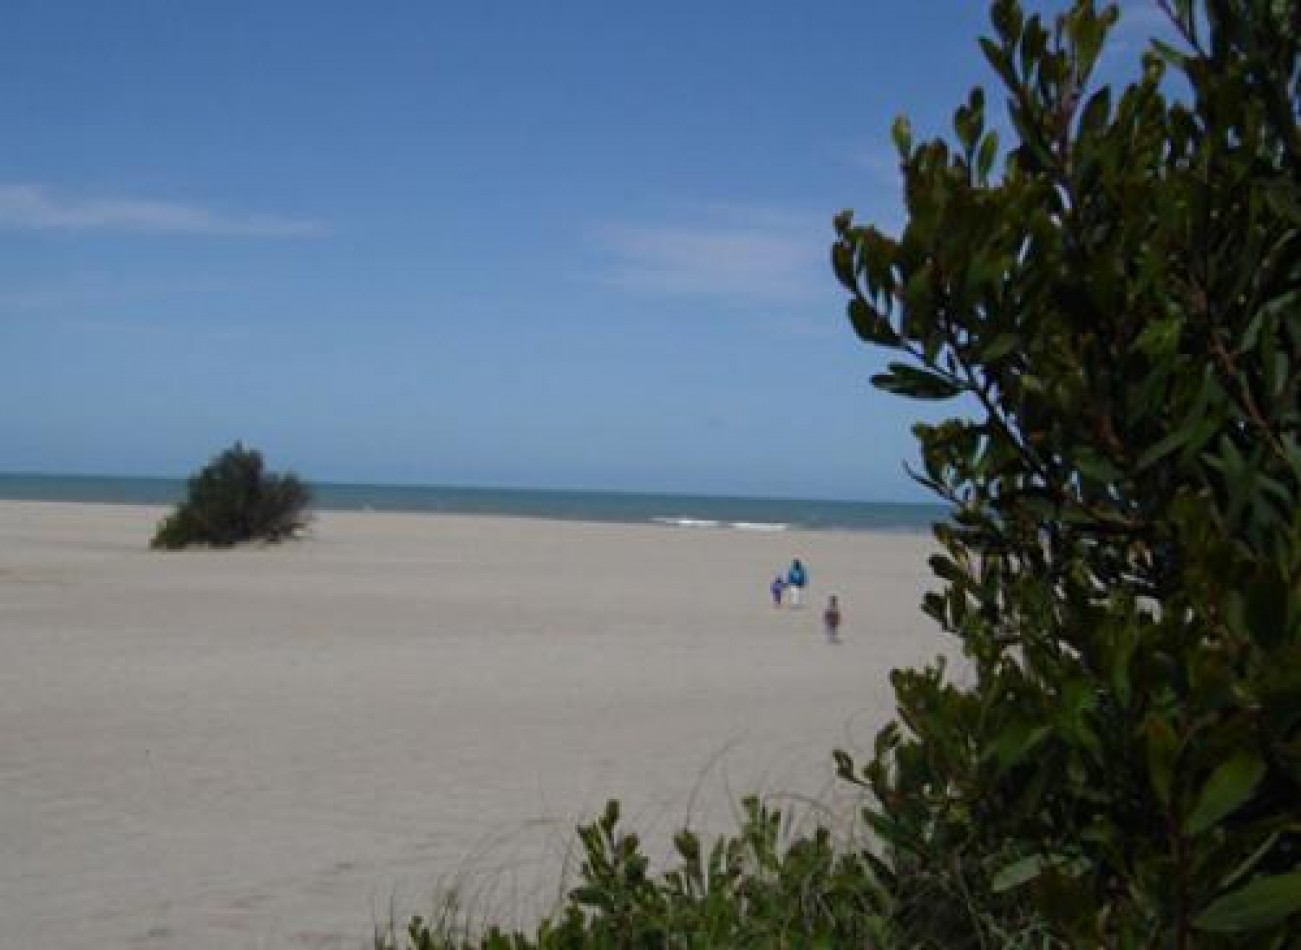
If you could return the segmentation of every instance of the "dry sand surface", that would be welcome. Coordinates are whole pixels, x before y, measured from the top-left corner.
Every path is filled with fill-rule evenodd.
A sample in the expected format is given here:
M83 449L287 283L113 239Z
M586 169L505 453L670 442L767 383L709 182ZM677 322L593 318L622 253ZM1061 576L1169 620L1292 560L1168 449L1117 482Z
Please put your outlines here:
M661 856L666 835L685 822L714 832L732 828L731 801L749 791L789 805L812 799L831 812L852 812L851 792L832 781L831 749L865 750L893 709L887 671L927 661L951 646L919 612L931 539L913 534L762 532L423 515L324 513L301 543L221 552L156 553L146 549L159 508L0 501L0 948L358 948L367 946L374 922L430 910L438 887L458 886L475 915L510 921L552 904L577 820L593 817L611 796ZM795 555L809 564L813 586L804 610L772 609L766 584ZM821 606L833 591L845 608L842 644L828 644L820 631Z

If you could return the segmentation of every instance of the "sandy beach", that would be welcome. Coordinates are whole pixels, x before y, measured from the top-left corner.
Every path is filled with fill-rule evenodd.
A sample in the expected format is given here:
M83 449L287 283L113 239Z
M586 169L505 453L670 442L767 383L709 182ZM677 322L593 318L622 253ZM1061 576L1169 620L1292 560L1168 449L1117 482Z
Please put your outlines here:
M921 534L768 532L429 515L323 513L303 541L277 547L168 554L147 550L160 508L0 501L0 948L365 948L375 921L429 911L438 888L458 885L474 914L505 920L551 905L576 822L595 816L609 796L623 800L630 825L650 834L651 854L662 853L664 836L684 823L715 832L732 828L731 801L751 791L794 806L850 813L854 796L833 780L832 748L865 751L893 708L887 673L953 649L917 607L931 580L925 560L934 542ZM767 582L796 555L810 567L811 589L804 610L772 609ZM832 592L844 605L843 643L825 642L819 613Z

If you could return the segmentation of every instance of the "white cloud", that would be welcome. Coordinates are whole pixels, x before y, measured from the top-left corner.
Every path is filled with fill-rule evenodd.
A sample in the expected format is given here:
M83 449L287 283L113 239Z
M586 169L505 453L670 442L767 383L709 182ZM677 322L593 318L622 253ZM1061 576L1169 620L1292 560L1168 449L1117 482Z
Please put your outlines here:
M264 237L311 237L328 233L328 225L317 220L251 213L226 214L193 205L139 198L106 198L72 199L53 196L43 186L28 184L0 185L0 229L79 232L102 231L140 233Z
M813 298L827 285L828 251L832 238L830 216L821 220L765 211L723 208L704 213L705 220L685 223L613 224L599 228L596 237L607 259L598 276L601 281L632 290L675 295L707 296L774 303L795 303Z

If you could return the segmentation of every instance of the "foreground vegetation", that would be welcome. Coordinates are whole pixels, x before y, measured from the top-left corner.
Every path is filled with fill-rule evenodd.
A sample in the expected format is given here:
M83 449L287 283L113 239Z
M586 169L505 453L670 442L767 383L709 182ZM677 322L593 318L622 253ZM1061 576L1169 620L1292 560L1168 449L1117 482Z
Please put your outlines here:
M707 846L683 831L674 867L653 875L634 835L619 831L617 807L579 833L586 857L568 901L533 934L469 934L450 921L420 921L378 943L419 948L719 947L1293 947L1301 945L1301 240L1301 74L1296 3L1277 0L1171 0L1165 6L1184 41L1178 49L1156 43L1143 57L1141 78L1119 93L1090 83L1117 11L1079 0L1053 25L997 0L983 50L1006 90L1015 143L1001 150L979 89L955 112L955 142L914 143L905 120L896 126L909 219L897 238L840 216L832 259L858 336L897 357L875 385L914 399L962 399L955 419L917 428L924 464L916 477L954 507L932 564L943 585L923 609L961 642L974 670L972 686L949 683L942 666L893 674L900 721L881 732L868 764L837 755L841 776L862 786L871 845L836 850L826 830L782 841L779 818L751 800L739 834Z
M294 474L274 474L266 471L261 453L236 442L189 479L186 499L159 524L151 544L156 549L174 550L192 546L227 547L250 541L276 542L292 537L306 525L311 497L309 488Z

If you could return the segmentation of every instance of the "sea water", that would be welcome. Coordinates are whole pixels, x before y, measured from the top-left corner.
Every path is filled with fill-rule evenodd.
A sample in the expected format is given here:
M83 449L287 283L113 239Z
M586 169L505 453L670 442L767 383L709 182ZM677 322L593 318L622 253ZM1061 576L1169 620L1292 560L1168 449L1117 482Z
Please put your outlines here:
M847 501L539 489L313 483L314 507L320 510L415 512L525 517L596 522L651 523L686 529L724 529L758 531L809 530L883 530L924 531L947 514L944 506L933 504ZM185 479L151 477L83 476L0 474L0 499L130 504L173 505L185 496Z

